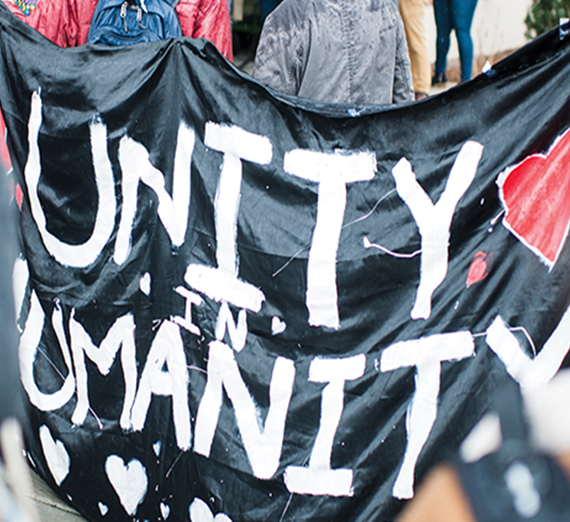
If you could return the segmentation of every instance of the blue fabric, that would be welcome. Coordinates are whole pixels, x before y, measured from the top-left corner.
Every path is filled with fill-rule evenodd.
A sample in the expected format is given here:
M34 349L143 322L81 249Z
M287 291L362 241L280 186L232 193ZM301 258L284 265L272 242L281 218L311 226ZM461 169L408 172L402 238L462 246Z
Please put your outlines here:
M282 0L258 0L260 11L261 19L263 23L268 15L277 7Z
M145 0L144 4L138 3L131 5L125 0L102 0L97 3L89 31L88 42L105 45L115 46L128 45L137 43L157 41L182 36L180 25L176 14L169 1L157 0Z
M433 0L434 11L437 29L435 73L445 73L447 62L447 56L450 45L450 34L452 29L455 30L459 51L461 66L461 81L466 81L471 79L473 59L473 44L470 32L474 13L477 4L477 0Z

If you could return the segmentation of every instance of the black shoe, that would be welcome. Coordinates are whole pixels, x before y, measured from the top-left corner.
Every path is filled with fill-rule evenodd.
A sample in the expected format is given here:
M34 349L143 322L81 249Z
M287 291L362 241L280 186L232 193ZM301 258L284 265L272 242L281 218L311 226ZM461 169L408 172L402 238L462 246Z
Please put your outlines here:
M432 79L432 85L434 85L446 83L446 77L445 73L438 73L436 72Z

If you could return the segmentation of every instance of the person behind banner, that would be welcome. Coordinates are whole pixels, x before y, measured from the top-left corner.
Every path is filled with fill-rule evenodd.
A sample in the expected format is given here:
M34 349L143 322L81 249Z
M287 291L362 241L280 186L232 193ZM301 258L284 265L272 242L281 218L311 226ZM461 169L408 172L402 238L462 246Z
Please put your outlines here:
M345 103L361 106L403 103L414 99L409 57L402 21L395 2L391 0L358 0L348 3L337 0L284 0L268 17L263 27L255 59L253 77L265 85L282 93L324 102Z
M403 21L409 52L416 101L425 98L429 93L431 82L431 68L425 36L424 19L424 10L426 6L426 0L401 0L399 4L399 10Z
M45 37L54 43L62 47L72 47L86 44L92 19L98 0L40 0L27 17L20 9L15 0L4 0L9 9L19 18L38 31ZM183 36L194 38L204 38L212 42L230 62L233 58L231 30L227 0L180 0L176 6L175 11L178 17Z
M470 80L472 75L473 61L473 43L471 35L471 27L478 0L433 0L433 6L437 31L436 48L435 74L432 80L433 85L445 83L446 79L447 56L450 48L450 31L455 30L459 50L461 69L461 83Z

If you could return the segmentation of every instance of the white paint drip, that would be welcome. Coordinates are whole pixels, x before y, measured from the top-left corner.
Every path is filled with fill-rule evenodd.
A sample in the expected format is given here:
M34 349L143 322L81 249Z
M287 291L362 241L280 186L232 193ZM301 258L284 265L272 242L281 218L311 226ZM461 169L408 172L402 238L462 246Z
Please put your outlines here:
M165 502L161 502L160 505L160 510L163 520L167 520L169 517L171 509L169 505L164 503Z
M153 445L153 451L158 458L160 455L161 445L161 441L156 441Z
M151 277L150 273L146 272L140 279L139 283L139 287L142 293L143 293L148 296L150 296L151 290Z
M365 249L373 248L377 249L386 254L396 258L403 259L410 259L417 256L417 255L421 254L421 249L410 253L401 253L395 252L381 245L375 243L371 243L368 237L363 237L363 245Z
M21 257L19 257L15 260L12 275L12 285L14 297L14 307L16 320L18 319L22 310L27 287L29 280L29 268L26 260Z
M272 318L271 327L271 331L273 336L279 335L285 331L287 327L287 325L282 319L277 316L273 316Z
M109 509L107 505L101 502L98 502L98 507L100 512L103 517L108 513Z

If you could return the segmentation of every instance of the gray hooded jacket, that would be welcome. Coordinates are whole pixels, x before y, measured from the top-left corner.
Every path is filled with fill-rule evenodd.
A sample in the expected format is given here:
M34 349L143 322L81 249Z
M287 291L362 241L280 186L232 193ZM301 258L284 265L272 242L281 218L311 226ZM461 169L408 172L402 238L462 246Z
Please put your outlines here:
M409 57L402 21L393 0L284 0L266 19L258 46L253 74L254 78L269 87L283 93L325 102L347 103L359 106L399 103L414 100Z

